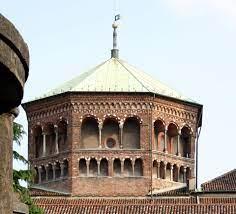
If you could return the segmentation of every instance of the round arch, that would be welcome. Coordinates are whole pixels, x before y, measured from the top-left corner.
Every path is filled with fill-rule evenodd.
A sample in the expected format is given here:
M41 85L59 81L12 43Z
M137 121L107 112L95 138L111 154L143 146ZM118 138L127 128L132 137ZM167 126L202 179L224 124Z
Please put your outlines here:
M102 141L103 147L110 149L118 149L120 148L119 135L119 122L117 118L115 117L106 117L106 118L103 123L102 134Z
M178 125L176 123L170 122L172 123L169 123L167 130L167 149L168 153L173 154L177 154L178 152L177 143L178 145Z
M85 117L82 122L81 129L81 143L80 147L83 148L87 149L88 148L98 148L99 144L99 134L98 121L93 117Z
M154 122L154 149L155 149L159 151L163 152L165 147L165 124L162 120L158 119Z
M124 122L123 129L123 148L126 149L140 149L140 121L135 117L127 117Z
M43 155L43 134L42 136L43 131L41 126L39 125L38 125L34 127L33 132L34 138L35 152L35 156L36 158L44 156Z

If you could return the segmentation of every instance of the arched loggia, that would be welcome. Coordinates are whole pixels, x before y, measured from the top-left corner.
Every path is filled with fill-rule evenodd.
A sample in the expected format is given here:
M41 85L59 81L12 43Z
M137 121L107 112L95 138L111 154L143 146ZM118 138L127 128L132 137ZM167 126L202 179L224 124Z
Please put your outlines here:
M162 152L164 151L165 144L164 140L165 142L165 127L162 121L161 120L157 120L156 122L155 120L154 127L154 149L155 149Z
M174 123L170 123L168 127L167 134L167 149L168 153L173 154L175 154L175 156L178 152L178 131L177 127Z
M68 141L67 136L67 122L64 120L63 120L59 122L58 125L58 148L59 152L66 150L68 146L67 139Z
M119 138L119 125L118 121L114 118L106 118L103 124L102 133L102 141L105 148L112 149L119 149L120 145Z
M46 155L50 155L54 153L55 151L55 138L56 134L55 136L54 125L52 123L48 123L45 127L43 131L44 131L44 134L46 134Z
M34 133L34 137L35 151L35 156L36 158L44 156L43 155L43 141L42 128L41 126L37 126L36 128L35 126L33 133Z
M123 148L126 149L139 149L140 147L140 123L138 119L134 117L130 117L125 120L123 128Z
M180 148L180 153L183 157L187 157L187 158L191 157L191 138L190 129L188 127L184 127L181 129L181 133Z
M88 117L83 120L81 128L81 148L98 148L99 142L99 132L98 123L96 119L92 117Z

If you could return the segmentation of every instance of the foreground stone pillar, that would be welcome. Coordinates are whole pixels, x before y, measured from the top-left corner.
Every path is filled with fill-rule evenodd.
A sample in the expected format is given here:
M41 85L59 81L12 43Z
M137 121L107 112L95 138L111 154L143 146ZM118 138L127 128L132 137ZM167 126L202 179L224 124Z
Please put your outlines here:
M9 113L5 113L5 114L0 115L0 166L0 213L9 213L11 212L9 211L13 209L12 192L12 141L12 137L13 129L12 131L13 119L13 115Z
M26 44L23 40L21 36L13 24L0 14L0 213L5 214L12 214L13 212L12 170L12 151L13 129L13 120L15 115L16 117L17 112L11 110L19 106L23 97L23 90L25 81L27 80L29 68L29 55L28 48ZM17 213L16 209L13 210Z

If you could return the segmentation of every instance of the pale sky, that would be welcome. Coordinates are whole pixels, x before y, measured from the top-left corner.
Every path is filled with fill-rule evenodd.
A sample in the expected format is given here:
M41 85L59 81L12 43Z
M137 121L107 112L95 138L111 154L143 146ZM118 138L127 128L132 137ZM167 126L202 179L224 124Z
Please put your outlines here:
M204 105L203 120L203 125L199 143L199 184L235 168L236 158L236 141L234 137L236 113L236 82L236 62L235 58L236 46L236 0L159 0L137 1L117 0L115 8L113 0L88 1L76 0L49 0L34 1L26 0L17 1L9 0L2 0L0 12L13 22L24 38L30 48L30 73L25 89L24 102L37 97L61 83L78 75L83 71L96 65L110 58L110 50L112 46L112 30L111 26L116 7L116 12L121 14L121 22L118 43L120 51L120 58L145 71L154 77ZM20 115L16 120L27 129L27 120L22 108ZM22 147L18 149L22 154L27 155L27 137L25 137Z

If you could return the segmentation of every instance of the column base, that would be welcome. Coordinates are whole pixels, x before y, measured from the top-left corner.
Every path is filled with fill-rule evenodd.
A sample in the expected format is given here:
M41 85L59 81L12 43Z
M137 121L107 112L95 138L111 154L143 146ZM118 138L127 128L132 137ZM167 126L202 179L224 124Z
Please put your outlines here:
M21 203L19 199L19 195L17 193L13 193L13 213L15 213L28 214L29 212L28 206L25 204Z

